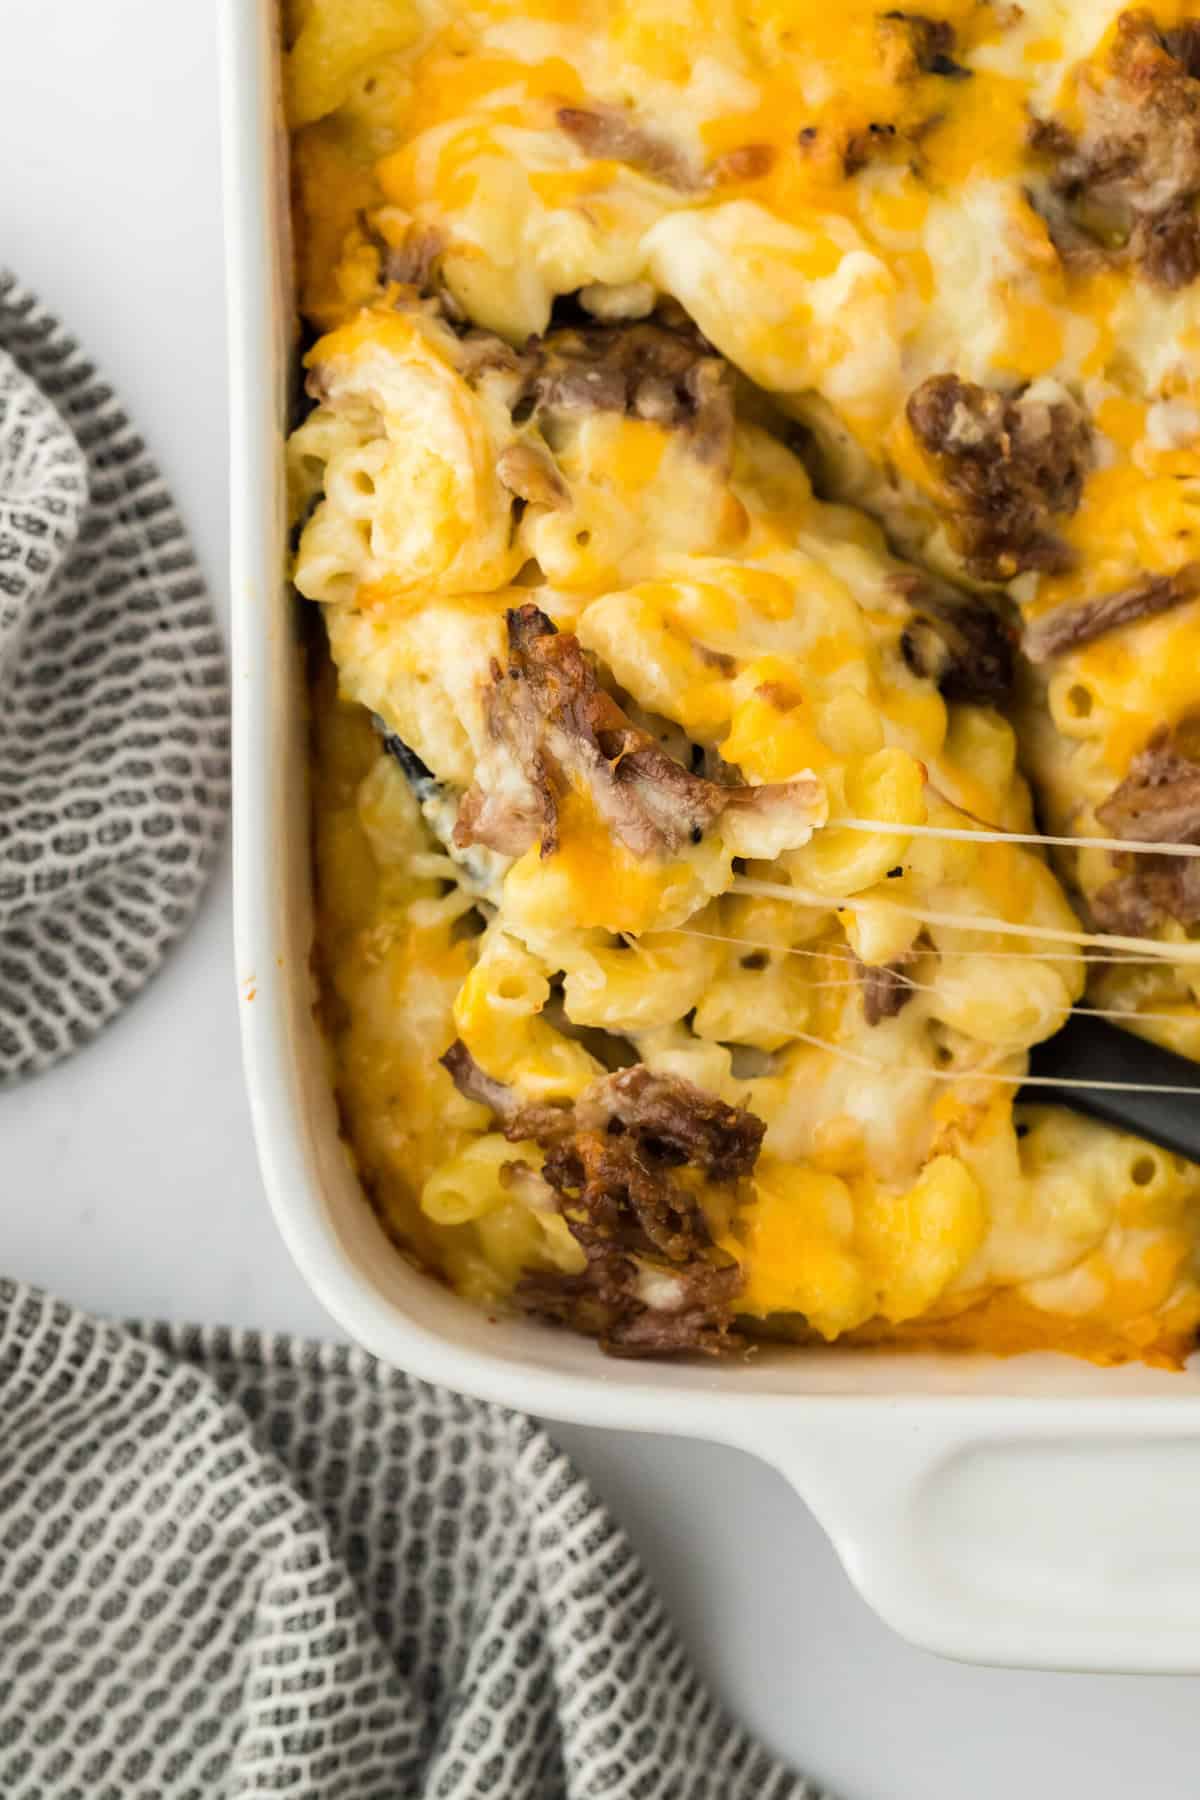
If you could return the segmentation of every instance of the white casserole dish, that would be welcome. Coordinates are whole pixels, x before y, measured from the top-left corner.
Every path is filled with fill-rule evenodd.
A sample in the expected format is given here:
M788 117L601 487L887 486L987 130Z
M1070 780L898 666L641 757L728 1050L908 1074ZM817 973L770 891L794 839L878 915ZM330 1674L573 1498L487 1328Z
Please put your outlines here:
M841 1351L761 1352L750 1364L700 1367L608 1361L591 1342L519 1320L493 1321L406 1265L386 1240L359 1188L340 1140L324 1050L312 1016L310 880L306 783L307 729L291 597L284 578L286 547L282 459L293 330L288 251L286 145L280 106L274 0L220 0L230 342L236 929L246 1073L264 1178L282 1234L302 1273L338 1323L372 1353L421 1377L555 1419L708 1438L748 1450L781 1469L825 1527L858 1591L893 1628L922 1647L967 1660L1095 1671L1200 1672L1200 1540L1191 1481L1200 1477L1200 1386L1195 1372L1176 1375L1135 1367L1107 1372L1058 1356L1011 1359Z

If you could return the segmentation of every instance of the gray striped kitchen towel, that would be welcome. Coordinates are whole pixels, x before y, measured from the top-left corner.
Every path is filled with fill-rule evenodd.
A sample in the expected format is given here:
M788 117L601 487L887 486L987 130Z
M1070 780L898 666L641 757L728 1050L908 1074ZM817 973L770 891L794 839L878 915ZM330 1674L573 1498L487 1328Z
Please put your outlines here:
M530 1419L412 1381L354 1349L249 1333L102 1324L30 1288L0 1280L0 1792L6 1800L208 1800L286 1795L321 1800L816 1800L816 1794L726 1716L695 1675L625 1536L539 1426Z
M224 827L228 796L227 685L219 634L184 527L145 445L101 375L57 321L11 276L0 270L0 1082L44 1069L93 1036L152 975L194 911Z

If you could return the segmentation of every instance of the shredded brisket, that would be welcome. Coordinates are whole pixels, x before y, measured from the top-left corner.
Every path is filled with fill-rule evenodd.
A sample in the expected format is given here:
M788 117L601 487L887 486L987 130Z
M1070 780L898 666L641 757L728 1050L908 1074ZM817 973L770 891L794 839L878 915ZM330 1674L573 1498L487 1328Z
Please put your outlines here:
M774 163L776 152L770 144L752 142L727 151L702 168L656 131L639 123L630 112L615 106L593 103L587 106L562 106L555 115L559 126L588 157L621 163L658 182L682 192L697 192L735 182L757 180L767 173Z
M955 503L952 521L968 570L981 579L1003 581L1026 569L1058 570L1067 563L1066 549L1052 528L1055 518L1071 515L1078 505L1090 454L1090 430L1081 412L1063 389L1051 400L1030 389L1010 395L944 373L927 379L908 397L907 417L917 441L935 461Z
M1131 763L1130 772L1096 813L1100 826L1114 837L1161 843L1200 843L1200 715L1190 715L1171 727L1161 727ZM1186 927L1200 921L1200 859L1140 853L1125 858L1125 870L1090 899L1091 912L1100 929L1134 935L1147 935L1170 917Z
M559 108L556 116L558 125L587 156L626 164L652 179L679 190L687 190L697 185L695 173L687 158L670 142L637 122L629 113L618 107L596 103L587 107L565 106Z
M528 1310L599 1336L604 1348L615 1354L721 1353L740 1346L732 1331L732 1303L739 1287L739 1270L716 1252L698 1197L672 1173L689 1167L713 1182L732 1182L752 1172L766 1127L755 1115L731 1106L679 1077L657 1073L640 1064L596 1079L572 1105L522 1105L509 1087L485 1075L460 1040L441 1058L462 1094L488 1107L511 1142L536 1141L546 1154L541 1174L587 1261L583 1273L529 1272L517 1293Z
M730 1181L750 1174L756 1160L765 1128L754 1114L729 1107L717 1097L677 1077L656 1074L640 1063L613 1073L594 1084L576 1104L576 1119L584 1130L611 1131L615 1124L650 1147L658 1160L696 1166L714 1181Z
M526 385L514 403L514 412L552 421L555 416L589 411L616 412L687 432L696 453L714 464L727 462L732 450L734 411L732 378L728 365L694 329L672 330L650 321L557 329L526 347Z
M391 245L381 238L377 240L380 251L380 270L384 280L415 289L424 295L431 292L437 263L445 248L444 237L435 227L413 224L407 230L400 245Z
M1112 594L1077 605L1060 607L1032 624L1024 635L1025 654L1034 662L1043 662L1078 648L1140 619L1164 613L1200 595L1200 563L1190 562L1173 574L1148 576Z
M1195 22L1162 32L1145 10L1130 10L1121 15L1107 69L1079 83L1085 123L1079 136L1058 120L1034 120L1029 136L1031 150L1050 169L1047 186L1031 195L1046 219L1054 242L1065 262L1133 262L1154 282L1171 290L1187 286L1200 274L1200 220L1195 209L1200 187L1200 34Z
M915 989L903 974L903 964L899 962L883 965L858 963L858 973L862 994L865 1023L870 1027L878 1025L882 1020L897 1016L913 997Z
M1187 927L1200 922L1200 866L1196 861L1156 855L1143 855L1129 859L1136 865L1101 888L1088 902L1093 921L1100 931L1135 936L1148 936L1170 918Z
M956 702L998 704L1008 696L1014 680L1016 632L1000 603L984 595L939 591L916 576L907 584L911 595L912 617L901 636L900 648L907 666L916 674L933 681L946 699Z
M1165 843L1200 843L1200 714L1191 714L1172 727L1160 727L1131 763L1130 772L1095 814L1100 824L1111 836Z
M599 685L594 666L573 633L557 632L551 620L534 605L527 604L507 614L508 652L506 668L494 663L484 704L489 743L476 781L461 801L454 837L459 848L476 843L516 856L540 839L542 857L553 855L559 846L559 804L573 774L585 781L598 811L614 835L638 856L669 854L701 838L727 808L752 812L765 820L776 814L794 817L799 831L817 820L822 796L818 782L809 777L757 787L719 785L685 769L648 733L634 724L615 698Z

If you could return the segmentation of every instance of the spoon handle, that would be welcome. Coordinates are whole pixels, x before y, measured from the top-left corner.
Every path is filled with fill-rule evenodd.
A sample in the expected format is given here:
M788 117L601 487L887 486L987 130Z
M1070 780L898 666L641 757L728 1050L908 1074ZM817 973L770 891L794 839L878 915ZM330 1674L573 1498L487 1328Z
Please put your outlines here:
M1064 1082L1064 1087L1030 1087L1021 1090L1019 1097L1027 1103L1052 1101L1135 1134L1200 1163L1200 1065L1097 1018L1076 1012L1062 1031L1032 1049L1029 1074ZM1080 1081L1109 1081L1124 1084L1118 1089L1077 1088L1068 1084ZM1183 1087L1190 1092L1164 1094L1146 1089L1160 1086Z

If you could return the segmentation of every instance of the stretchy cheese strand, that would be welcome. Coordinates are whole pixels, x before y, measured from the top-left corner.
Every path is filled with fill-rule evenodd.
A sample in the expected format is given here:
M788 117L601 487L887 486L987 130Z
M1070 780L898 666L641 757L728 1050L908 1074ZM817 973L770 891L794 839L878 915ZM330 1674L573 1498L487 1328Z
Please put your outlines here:
M723 943L735 947L786 955L828 958L846 963L858 960L834 946L822 951L796 946L782 946L762 941L734 937L681 927L674 929L674 934ZM1089 1017L1108 1019L1133 1020L1146 1023L1178 1023L1181 1012L1155 1012L1129 1008L1102 1008L1078 1003L1067 1010ZM937 993L939 989L934 984L918 981L899 968L891 967L891 972L898 981L913 992ZM807 990L842 988L850 989L860 985L861 973L836 980L820 980L807 984ZM941 952L930 950L927 954L941 956Z
M964 842L999 842L1013 844L1107 851L1112 853L1157 854L1188 858L1200 857L1200 845L1142 840L1082 836L1078 837L1016 832L999 829L973 829L856 818L835 817L827 820L825 829L836 828L866 833L928 838Z
M1196 1097L1196 1087L1181 1084L1134 1083L1096 1079L1076 1079L1054 1076L1032 1076L1022 1073L1009 1073L992 1069L965 1068L954 1070L921 1069L918 1078L947 1082L979 1081L1018 1087L1046 1087L1061 1091L1104 1091ZM796 1030L792 1035L795 1040L879 1075L910 1076L917 1072L908 1067L889 1064L844 1047L830 1040Z
M1090 954L1086 952L1038 952L1010 949L967 949L950 946L939 946L928 951L943 960L950 957L997 957L1044 962L1061 961L1103 967L1144 967L1156 965L1162 961L1161 955L1149 956L1141 954ZM800 946L784 946L766 941L714 933L691 927L664 927L649 935L663 935L670 932L753 949L780 951L786 949L789 954L819 958L831 957L854 962L859 961L848 948L837 946L816 949Z
M737 877L731 891L748 896L781 900L826 911L854 910L870 904L886 904L904 916L918 919L926 924L967 931L1012 936L1041 941L1125 950L1136 950L1170 963L1200 965L1200 943L1161 943L1156 940L1113 934L1097 934L1051 927L1018 924L986 915L971 915L918 907L874 896L832 897L798 887Z

